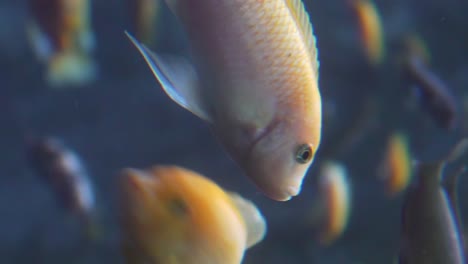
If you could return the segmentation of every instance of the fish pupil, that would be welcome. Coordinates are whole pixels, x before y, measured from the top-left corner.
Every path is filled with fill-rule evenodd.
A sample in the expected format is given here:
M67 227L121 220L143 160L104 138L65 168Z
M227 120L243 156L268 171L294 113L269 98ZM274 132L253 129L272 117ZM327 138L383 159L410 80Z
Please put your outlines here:
M304 144L299 147L299 148L296 155L296 161L303 164L308 162L311 160L312 156L312 150L310 145L308 144Z
M187 205L184 201L180 199L175 198L169 203L170 209L174 214L181 216L184 216L188 214L189 212L188 206Z

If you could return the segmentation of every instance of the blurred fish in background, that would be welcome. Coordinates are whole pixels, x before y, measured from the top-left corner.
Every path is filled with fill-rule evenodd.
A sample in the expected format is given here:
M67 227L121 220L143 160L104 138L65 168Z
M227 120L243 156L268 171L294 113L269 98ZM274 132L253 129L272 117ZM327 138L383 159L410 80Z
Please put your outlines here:
M455 171L452 175L446 173L444 179L444 171L447 164L453 159L459 159L450 155L448 159L434 162L416 162L416 181L406 194L402 209L401 238L399 264L466 264L464 248L463 228L461 223L458 207L458 202L456 192L456 181L459 175L465 171L464 169ZM464 153L468 146L467 142L461 141L460 143L462 148L460 153L454 153L458 156ZM465 168L464 164L461 168Z
M414 39L413 42L408 43L406 53L406 62L404 66L404 74L408 83L416 96L423 111L427 112L437 125L438 126L444 129L451 130L455 130L458 120L458 103L451 90L433 71L429 69L430 58L430 54L421 42L417 43Z
M339 238L346 229L350 215L352 200L352 196L348 173L346 168L343 164L333 161L326 161L322 165L319 182L320 199L324 206L323 213L322 224L319 229L320 231L320 235L319 240L321 244L329 246Z
M89 175L81 160L77 154L64 145L62 141L57 138L52 137L44 138L35 138L29 137L26 143L26 154L31 167L35 172L50 188L54 194L58 203L66 210L70 212L78 218L83 225L87 238L91 240L98 239L101 231L97 219L98 214L96 203L95 191Z
M155 37L158 33L156 24L160 21L161 11L161 5L163 0L127 0L128 4L128 9L130 14L132 26L130 31L134 33L136 38L150 47L152 47L156 41Z
M411 33L406 36L403 40L404 52L406 56L415 56L421 59L424 64L429 65L430 65L432 58L429 48L426 42L425 41L419 34L415 33Z
M321 96L318 85L319 73L318 50L309 17L302 1L293 0L251 1L206 1L200 4L167 0L167 4L183 25L192 46L194 65L182 58L163 56L154 53L128 34L130 39L145 59L159 83L171 99L210 124L220 142L245 173L266 196L277 201L287 201L301 192L302 182L318 150L321 138L322 116Z
M347 0L355 13L359 28L361 41L364 51L370 64L376 66L382 63L385 58L386 54L384 31L379 11L373 0Z
M384 183L387 195L390 197L394 197L404 191L411 181L412 173L412 160L407 135L402 132L395 132L389 137L385 155L380 168L379 177Z
M468 133L468 33L468 2L459 1L309 0L229 0L165 1L0 0L0 132L0 176L0 263L75 263L98 264L106 263L323 264L393 263L410 264L464 264L467 202L466 167L466 139L445 158L439 157ZM25 144L30 168L24 165L24 131L57 136L29 138ZM32 63L28 43L42 64ZM83 85L93 89L66 89ZM95 41L99 46L94 55Z
M95 38L91 28L90 0L28 0L30 17L26 25L26 31L33 49L39 61L45 64L47 69L45 75L45 79L51 87L62 87L72 85L82 85L95 80L97 72L97 67L92 55L95 45Z
M154 166L148 170L126 169L122 171L121 190L121 222L124 233L122 245L126 263L136 264L157 263L186 264L240 264L245 250L260 242L264 238L266 231L266 223L263 216L253 203L234 193L228 192L209 179L195 172L176 166Z

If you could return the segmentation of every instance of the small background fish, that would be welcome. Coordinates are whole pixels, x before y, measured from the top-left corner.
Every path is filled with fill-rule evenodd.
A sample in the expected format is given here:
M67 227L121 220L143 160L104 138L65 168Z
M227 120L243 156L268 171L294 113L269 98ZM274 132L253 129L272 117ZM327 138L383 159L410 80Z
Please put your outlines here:
M461 131L448 132L435 126L432 120L406 106L407 88L399 76L395 61L398 51L395 47L409 31L418 33L431 49L431 63L458 97L466 97L468 93L468 21L466 1L440 1L376 0L387 32L388 59L381 87L371 83L367 62L362 53L354 18L342 0L306 0L305 4L313 21L318 43L321 64L320 84L322 97L335 105L335 119L324 128L321 150L324 154L345 132L355 114L359 113L369 93L374 93L379 107L376 125L352 149L340 155L339 160L346 164L353 181L353 215L343 236L329 248L318 247L304 220L317 192L316 178L322 161L336 157L317 154L316 167L310 170L300 196L282 205L262 197L225 154L208 129L199 119L173 103L155 83L154 79L123 33L130 25L125 1L92 1L93 21L97 47L96 56L100 64L100 79L84 89L50 90L42 80L41 66L37 64L24 33L25 1L0 0L0 213L0 263L31 264L84 263L88 264L123 263L118 242L120 234L117 218L117 183L114 175L123 167L146 167L156 163L175 163L206 175L213 175L213 180L229 190L235 190L258 205L268 220L268 234L263 242L250 250L243 263L298 264L308 263L325 264L390 263L398 249L401 198L389 201L382 191L381 182L375 180L375 172L384 152L389 132L403 127L407 131L414 156L423 159L435 159L450 148ZM23 135L28 131L44 135L58 135L87 160L87 167L96 178L96 187L102 194L103 221L109 230L103 243L87 251L79 249L78 235L73 225L63 223L63 214L41 181L27 169L27 163L23 158ZM157 41L158 50L164 53L186 53L186 42L174 17L163 10L162 38ZM468 179L461 177L459 184L461 211L468 212Z

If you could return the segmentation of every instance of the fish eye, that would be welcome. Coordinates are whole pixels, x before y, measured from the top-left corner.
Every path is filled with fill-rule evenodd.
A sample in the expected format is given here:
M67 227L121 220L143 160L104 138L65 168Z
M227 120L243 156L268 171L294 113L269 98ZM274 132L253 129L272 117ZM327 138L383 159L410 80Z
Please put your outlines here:
M187 204L182 199L174 198L173 199L169 201L168 205L171 212L179 216L184 216L188 214L189 212L189 210Z
M310 161L312 161L311 160L313 156L313 152L312 148L310 144L303 144L299 146L296 152L295 160L299 163L304 164Z

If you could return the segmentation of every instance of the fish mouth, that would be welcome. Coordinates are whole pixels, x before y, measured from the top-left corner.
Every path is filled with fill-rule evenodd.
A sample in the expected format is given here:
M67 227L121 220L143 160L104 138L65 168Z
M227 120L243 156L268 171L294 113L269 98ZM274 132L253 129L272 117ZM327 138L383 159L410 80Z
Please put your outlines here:
M298 195L301 191L301 185L297 185L299 186L289 186L283 191L282 195L269 195L270 198L280 202L285 202L290 200L294 197Z
M301 191L302 187L302 183L298 184L286 184L285 186L277 185L264 182L267 180L257 177L262 175L257 175L247 174L256 186L264 195L273 200L280 201L288 201L292 199L292 197L299 195ZM280 126L280 122L277 120L273 120L270 124L263 129L257 132L256 136L252 142L251 146L249 148L246 156L244 156L244 164L246 164L248 169L247 172L257 171L259 170L251 168L256 164L251 163L255 158L254 154L256 146L265 138L269 135L268 134L276 129Z
M296 185L291 185L280 188L275 188L275 186L270 186L266 188L264 187L266 186L261 187L262 185L258 182L254 180L253 181L254 183L260 191L262 193L267 197L275 201L281 202L285 202L289 201L294 197L299 195L301 191L302 187L302 184Z

